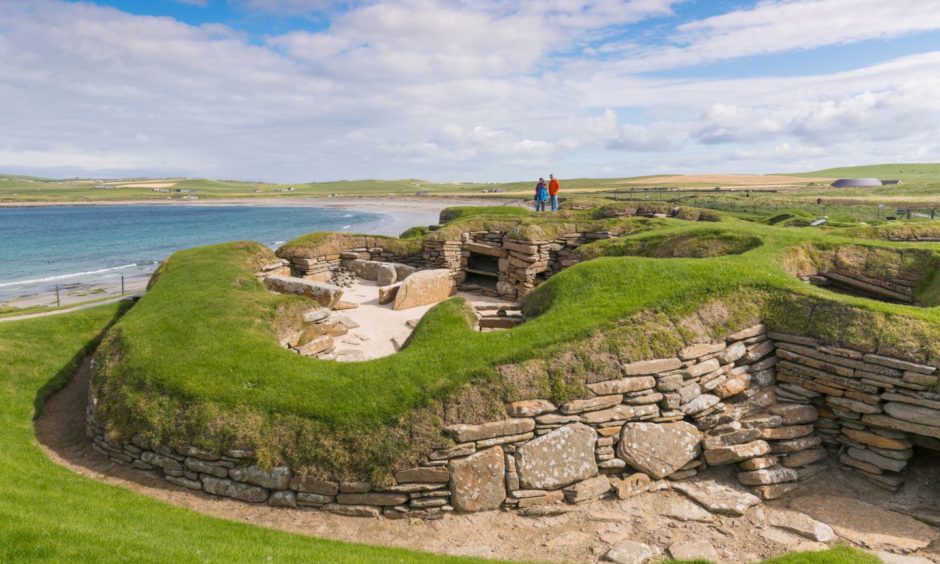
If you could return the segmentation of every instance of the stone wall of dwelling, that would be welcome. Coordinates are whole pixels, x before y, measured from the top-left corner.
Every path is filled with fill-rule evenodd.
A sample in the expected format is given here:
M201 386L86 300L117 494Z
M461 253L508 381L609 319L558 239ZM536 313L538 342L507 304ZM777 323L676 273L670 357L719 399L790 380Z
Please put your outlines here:
M670 487L694 493L695 485L686 481L710 466L736 465L738 480L762 499L781 497L828 468L824 461L831 453L845 468L889 489L899 488L916 437L940 438L940 394L936 393L937 367L823 344L809 337L769 332L760 324L718 342L693 344L671 357L622 364L618 379L587 384L589 396L557 404L543 398L508 403L506 419L478 424L453 424L442 429L450 440L429 453L417 466L395 473L393 485L379 486L363 481L333 481L310 478L284 467L261 469L254 463L251 452L235 450L213 453L190 447L175 449L152 444L140 435L123 442L109 441L89 406L87 425L96 449L115 460L162 476L174 485L254 503L325 510L343 515L436 518L450 511L470 512L499 509L521 509L560 502L577 503L613 494L623 498L651 488Z
M448 269L458 285L466 280L471 252L496 257L499 261L499 270L494 290L489 288L470 288L509 299L518 299L549 277L578 262L573 252L579 246L593 241L614 237L610 232L575 232L562 235L552 240L526 240L509 237L505 232L496 230L483 230L463 233L457 240L443 241L425 240L421 254L397 255L379 247L363 247L346 249L339 253L291 258L289 264L291 271L296 275L320 281L329 280L334 273L348 267L349 260L360 259L407 264L416 268Z
M913 442L932 441L934 445L940 444L940 394L937 389L937 367L886 356L826 345L816 339L795 335L771 333L777 345L778 397L787 401L818 406L819 418L815 423L815 435L836 453L838 462L847 469L886 489L896 490L903 484L905 467L913 454Z
M423 267L425 262L422 254L399 255L380 247L358 247L347 249L339 253L303 257L295 257L290 259L291 271L300 276L322 281L328 280L333 273L345 267L344 262L360 259L404 264L418 268Z

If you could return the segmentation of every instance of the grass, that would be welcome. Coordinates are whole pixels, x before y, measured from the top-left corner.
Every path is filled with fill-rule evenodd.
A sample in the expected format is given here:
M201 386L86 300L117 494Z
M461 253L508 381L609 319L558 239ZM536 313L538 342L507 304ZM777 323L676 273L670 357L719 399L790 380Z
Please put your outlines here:
M80 359L94 348L103 331L125 311L128 304L112 304L51 318L14 322L0 326L0 416L4 437L0 448L0 562L302 562L317 561L342 562L475 562L475 560L322 540L213 518L142 497L129 491L82 477L50 462L37 446L32 423L45 398L64 386ZM843 546L826 551L791 555L770 561L781 564L835 564L878 561L863 553Z
M65 315L0 325L0 418L0 426L4 431L0 447L0 548L0 562L290 562L469 562L474 560L323 540L212 518L146 498L126 490L82 477L49 461L36 444L32 422L45 397L64 386L80 359L94 346L102 332L126 308L126 304L102 306Z
M368 477L379 482L393 470L416 462L419 456L442 441L438 429L446 422L474 422L503 417L505 400L548 397L559 401L585 394L584 384L617 363L672 355L689 342L718 337L762 319L778 329L816 335L830 342L920 361L940 361L940 313L939 309L894 305L832 292L800 282L786 262L806 242L821 246L859 245L892 252L903 244L842 238L838 232L776 227L728 218L718 224L662 219L627 218L604 221L603 227L635 234L620 241L640 247L647 256L674 256L682 241L695 241L695 259L610 256L584 262L555 276L529 295L524 306L533 319L509 332L481 333L471 330L465 303L455 298L432 309L419 324L407 348L393 356L362 363L337 363L300 357L278 346L273 330L279 312L298 308L299 299L269 294L251 275L257 265L274 259L262 245L243 242L177 252L165 263L153 288L111 332L103 349L94 387L101 398L99 416L117 436L144 431L161 444L194 444L212 450L235 446L255 448L262 463L283 462L337 478ZM530 231L555 233L565 222L527 218L519 221ZM918 245L933 258L938 245ZM322 238L303 244L313 254ZM473 225L487 226L480 218L468 218Z
M905 182L935 182L940 181L940 163L896 163L894 164L881 164L833 168L809 172L793 174L793 176L814 177L849 178L876 178L884 180L893 179L899 179Z

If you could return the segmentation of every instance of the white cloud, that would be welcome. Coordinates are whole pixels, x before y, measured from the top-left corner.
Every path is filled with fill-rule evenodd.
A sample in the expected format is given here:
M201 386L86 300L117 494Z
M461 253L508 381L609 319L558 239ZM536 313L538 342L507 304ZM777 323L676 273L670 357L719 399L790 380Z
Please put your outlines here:
M940 52L911 56L860 69L819 76L711 79L655 78L633 72L660 64L799 48L780 22L800 14L810 30L841 1L773 2L681 27L682 44L661 52L631 47L633 59L618 62L570 55L589 45L610 55L624 46L603 47L607 27L670 13L674 0L548 0L544 2L387 0L343 6L325 2L253 0L255 9L331 11L331 27L320 33L296 32L253 43L239 31L219 25L191 26L166 18L135 16L95 5L42 1L0 2L0 102L5 136L0 137L0 170L26 166L34 170L125 171L129 174L182 174L292 181L360 177L427 177L448 180L514 179L545 175L547 168L560 175L622 174L747 167L760 172L871 160L922 160L936 154L940 137L940 103L935 101ZM824 41L850 41L852 25L860 37L875 37L874 19L894 17L882 33L897 35L934 26L934 10L917 18L895 13L900 1L829 22L832 32ZM814 31L806 41L822 41Z

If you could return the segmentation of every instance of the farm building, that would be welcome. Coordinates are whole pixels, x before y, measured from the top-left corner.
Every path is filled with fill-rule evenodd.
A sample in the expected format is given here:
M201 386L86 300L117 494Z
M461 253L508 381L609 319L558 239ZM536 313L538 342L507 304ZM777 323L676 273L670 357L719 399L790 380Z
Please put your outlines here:
M882 186L883 184L881 180L874 178L855 178L853 179L838 179L831 184L832 187L869 187Z

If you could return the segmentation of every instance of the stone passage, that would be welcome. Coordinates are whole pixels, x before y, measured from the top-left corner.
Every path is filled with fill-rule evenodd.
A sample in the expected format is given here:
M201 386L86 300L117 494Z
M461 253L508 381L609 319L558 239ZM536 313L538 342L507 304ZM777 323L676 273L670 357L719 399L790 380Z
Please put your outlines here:
M694 344L676 352L675 357L638 361L619 366L619 378L588 384L591 395L557 405L547 399L532 399L506 404L507 419L477 424L454 424L442 429L448 440L427 454L418 466L396 472L393 484L380 486L364 481L333 481L309 478L288 468L259 469L250 452L234 450L219 453L154 445L139 435L126 442L109 441L94 418L94 397L89 402L88 429L98 450L135 468L157 472L176 485L254 503L321 509L347 515L436 518L451 510L469 512L504 508L537 511L539 506L582 502L613 494L624 499L668 479L677 490L716 511L737 515L761 499L780 498L827 469L823 462L830 454L848 469L882 487L897 490L915 445L940 450L940 394L936 390L938 368L906 360L829 346L809 337L770 332L759 325L732 334L723 342ZM754 495L706 481L688 481L709 466L736 465L738 481Z

